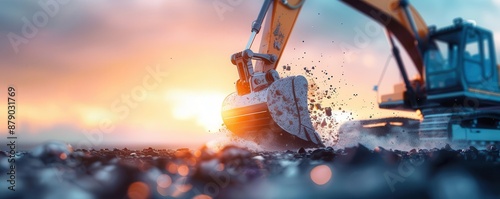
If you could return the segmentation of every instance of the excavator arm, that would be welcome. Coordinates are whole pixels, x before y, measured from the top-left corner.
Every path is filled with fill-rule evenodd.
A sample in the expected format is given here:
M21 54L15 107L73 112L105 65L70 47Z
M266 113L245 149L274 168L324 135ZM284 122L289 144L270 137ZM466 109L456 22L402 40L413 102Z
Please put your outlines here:
M409 4L408 0L340 0L354 9L368 16L379 23L386 28L388 38L406 88L405 99L405 104L409 107L415 109L420 106L424 95L414 89L410 80L398 49L393 40L394 36L407 52L418 72L423 77L424 66L423 61L423 52L427 46L429 32L427 26L415 8ZM276 57L276 62L270 62L258 61L255 67L255 72L266 72L271 70L275 70L277 65L291 33L297 17L305 0L286 1L284 0L266 0L256 23L258 25L266 10L272 3L272 7L268 12L268 16L263 35L259 52L262 54L269 54Z
M423 61L421 53L427 38L429 32L426 24L415 8L408 3L407 0L339 0L350 6L354 9L366 15L379 23L395 36L407 52L420 74L422 75L423 69ZM265 0L270 2L272 6L268 11L261 42L259 52L263 54L271 54L277 56L277 61L273 63L258 62L255 67L255 72L265 72L272 69L275 69L285 48L303 4L306 0ZM264 5L263 10L268 8Z
M269 11L267 20L265 24L261 42L259 52L265 54L272 54L277 56L277 61L274 63L257 62L255 69L256 72L265 72L272 69L276 69L277 65L282 54L285 49L288 40L290 36L302 6L306 0L272 0L272 7Z

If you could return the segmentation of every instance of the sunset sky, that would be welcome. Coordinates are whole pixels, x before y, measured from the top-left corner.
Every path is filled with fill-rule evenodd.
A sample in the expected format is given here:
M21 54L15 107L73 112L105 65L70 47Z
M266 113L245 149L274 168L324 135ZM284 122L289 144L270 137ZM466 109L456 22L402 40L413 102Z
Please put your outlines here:
M56 0L23 1L5 0L0 3L0 95L3 99L0 105L0 118L4 118L0 136L7 136L6 125L7 111L7 86L12 85L17 89L17 132L20 142L41 142L49 140L60 140L84 147L101 147L108 144L134 144L199 145L222 135L211 133L217 130L221 125L220 111L222 100L234 90L234 83L237 78L237 71L230 61L230 55L243 49L250 34L250 24L256 17L263 1L245 0L94 0L87 1L67 0L65 4L58 3L58 8L41 27L21 44L13 46L9 40L8 34L22 35L26 20L31 22L34 15L44 11L43 5ZM363 31L374 22L341 2L326 0L308 0L304 5L279 66L289 64L293 70L287 74L304 75L303 67L315 66L319 79L338 88L336 98L326 103L342 104L342 108L359 119L395 115L393 111L377 109L377 94L372 89L379 79L386 61L391 52L381 28L369 34L368 43L344 54L341 49L344 44L353 45L356 34ZM429 25L448 26L456 16L475 20L477 25L493 30L498 50L500 45L500 26L497 19L500 15L500 0L442 0L413 0L412 3ZM391 91L392 85L400 80L396 65L392 61L380 87L384 93ZM319 70L326 70L335 77L329 81L323 80ZM226 12L219 11L213 6L215 1L229 6ZM415 116L415 113L396 113L405 116ZM409 69L411 76L415 75L415 69Z

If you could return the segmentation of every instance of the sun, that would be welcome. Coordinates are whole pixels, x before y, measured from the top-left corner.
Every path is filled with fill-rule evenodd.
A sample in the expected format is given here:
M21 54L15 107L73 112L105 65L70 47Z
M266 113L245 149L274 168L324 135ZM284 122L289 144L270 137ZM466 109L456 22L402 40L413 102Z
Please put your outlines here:
M172 91L167 94L167 99L171 102L173 106L172 113L175 119L182 120L194 120L196 124L202 127L207 131L213 132L218 130L222 126L221 109L222 103L226 95L216 92L212 92L206 91L202 92L176 91Z
M354 120L353 119L353 113L349 111L333 111L332 115L336 122L339 122L337 123L342 124L348 121Z

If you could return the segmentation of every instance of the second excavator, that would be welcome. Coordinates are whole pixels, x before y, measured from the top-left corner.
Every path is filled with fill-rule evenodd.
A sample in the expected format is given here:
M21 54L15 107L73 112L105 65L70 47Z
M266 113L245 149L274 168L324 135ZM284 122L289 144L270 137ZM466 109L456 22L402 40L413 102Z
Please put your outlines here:
M382 122L384 131L391 132L391 124L398 123L398 128L405 132L412 132L415 141L451 142L485 144L500 142L500 89L499 68L497 64L492 32L458 18L454 21L453 25L439 29L433 26L428 27L416 10L407 0L340 0L345 4L373 19L386 28L387 36L402 79L404 83L395 86L395 93L383 96L379 107L385 109L411 111L420 111L422 116L421 121L403 118L382 118L370 120L354 121L361 130L372 130ZM289 38L296 20L305 0L265 0L257 19L253 22L249 41L244 50L231 56L231 60L238 70L239 78L236 83L236 92L230 95L224 100L222 108L222 118L227 128L237 136L254 141L268 148L283 149L291 149L301 147L317 147L324 146L311 121L308 106L308 84L305 77L299 76L280 78L276 68ZM413 80L409 78L398 46L403 46L417 70L421 78ZM258 54L249 50L264 23L264 28ZM387 137L387 133L379 133Z

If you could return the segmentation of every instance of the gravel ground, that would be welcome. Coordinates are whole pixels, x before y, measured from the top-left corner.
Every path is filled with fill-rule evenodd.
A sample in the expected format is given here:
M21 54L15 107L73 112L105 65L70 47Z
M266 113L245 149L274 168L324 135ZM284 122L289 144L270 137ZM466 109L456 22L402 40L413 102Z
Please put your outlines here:
M52 199L66 198L71 199L117 198L194 198L198 199L221 198L419 198L500 198L500 161L499 150L493 145L482 151L472 147L465 149L453 149L448 146L438 149L413 149L409 151L390 150L379 147L371 150L361 145L343 149L334 149L330 147L315 149L301 149L294 151L257 152L235 146L226 146L216 152L204 146L195 150L185 148L161 150L149 148L141 150L117 149L85 150L72 148L64 143L51 142L39 146L29 152L17 153L15 158L10 158L8 152L0 151L0 169L1 173L0 190L1 198ZM12 182L7 181L11 159L15 159L15 192L8 189Z

